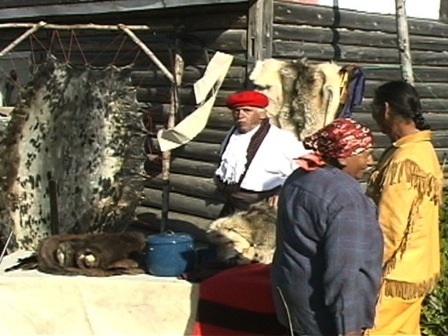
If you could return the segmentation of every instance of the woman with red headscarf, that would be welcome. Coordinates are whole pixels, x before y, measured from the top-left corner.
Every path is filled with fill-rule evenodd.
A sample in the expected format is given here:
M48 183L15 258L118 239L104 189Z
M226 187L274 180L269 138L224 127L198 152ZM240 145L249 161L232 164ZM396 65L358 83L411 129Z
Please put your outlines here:
M361 335L363 331L373 325L376 303L380 285L383 244L382 234L377 219L376 206L363 192L357 179L361 177L371 161L371 153L373 142L372 134L368 128L351 119L338 119L304 140L304 144L315 152L299 159L301 168L293 172L284 183L279 197L276 245L272 273L274 299L278 318L281 323L290 328L295 335Z

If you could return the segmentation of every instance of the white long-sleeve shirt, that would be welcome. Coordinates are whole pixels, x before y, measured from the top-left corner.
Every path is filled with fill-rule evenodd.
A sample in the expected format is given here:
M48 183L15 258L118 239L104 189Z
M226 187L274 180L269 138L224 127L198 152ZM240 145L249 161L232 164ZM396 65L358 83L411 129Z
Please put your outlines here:
M293 159L300 157L309 152L297 138L290 132L271 125L269 131L265 137L254 157L242 182L240 187L244 189L258 192L270 190L282 185L286 179L298 166ZM258 127L246 133L240 133L233 128L226 137L221 148L221 161L215 173L223 182L230 183L236 183L244 172L246 161L247 150L252 137L258 129ZM226 143L225 152L223 147Z

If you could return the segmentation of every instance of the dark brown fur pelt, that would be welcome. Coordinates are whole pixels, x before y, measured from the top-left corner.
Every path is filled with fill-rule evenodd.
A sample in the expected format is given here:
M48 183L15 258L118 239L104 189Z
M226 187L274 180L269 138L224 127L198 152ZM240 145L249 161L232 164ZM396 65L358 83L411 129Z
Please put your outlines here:
M122 274L140 274L145 272L142 260L143 251L145 246L145 235L138 232L125 232L123 233L102 233L80 234L64 234L51 236L41 241L38 248L37 253L38 269L43 272L52 274L67 275L108 276Z
M276 208L272 207L266 202L260 202L251 205L247 211L240 211L226 217L220 218L214 221L210 226L207 232L209 242L215 246L217 251L217 259L220 261L227 261L233 259L238 264L243 264L252 262L271 263L275 246L276 214Z

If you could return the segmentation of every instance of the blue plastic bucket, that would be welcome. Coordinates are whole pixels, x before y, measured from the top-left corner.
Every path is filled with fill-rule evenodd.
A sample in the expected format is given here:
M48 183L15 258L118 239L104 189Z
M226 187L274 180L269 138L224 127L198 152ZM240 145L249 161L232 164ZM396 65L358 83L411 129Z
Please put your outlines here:
M183 233L175 233L171 231L169 231L162 233L148 236L146 241L145 262L149 273L156 276L178 276L182 273L190 270L194 267L196 256L193 239L190 235Z

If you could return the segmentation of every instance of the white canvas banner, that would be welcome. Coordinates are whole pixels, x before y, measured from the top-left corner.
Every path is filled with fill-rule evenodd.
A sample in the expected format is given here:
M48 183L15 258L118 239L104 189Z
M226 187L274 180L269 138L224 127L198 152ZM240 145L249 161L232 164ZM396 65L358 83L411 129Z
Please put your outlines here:
M201 103L209 96L207 100L172 129L163 129L158 132L157 137L161 151L169 151L187 143L199 134L205 127L216 99L217 94L221 86L233 60L233 56L221 52L217 52L208 65L203 77L196 82L194 86L194 90L197 103ZM212 90L212 95L208 95Z

